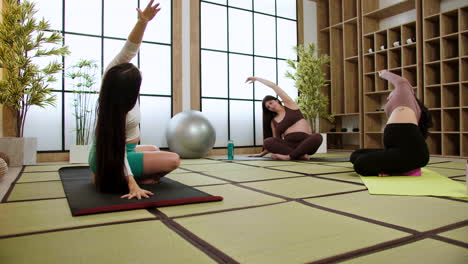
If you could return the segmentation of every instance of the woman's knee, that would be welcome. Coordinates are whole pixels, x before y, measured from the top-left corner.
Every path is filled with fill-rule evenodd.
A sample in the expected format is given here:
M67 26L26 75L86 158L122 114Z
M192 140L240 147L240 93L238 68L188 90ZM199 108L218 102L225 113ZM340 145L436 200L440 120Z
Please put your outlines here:
M263 145L265 149L270 150L271 150L273 145L274 145L276 141L274 137L268 137L270 138L266 138L263 142Z

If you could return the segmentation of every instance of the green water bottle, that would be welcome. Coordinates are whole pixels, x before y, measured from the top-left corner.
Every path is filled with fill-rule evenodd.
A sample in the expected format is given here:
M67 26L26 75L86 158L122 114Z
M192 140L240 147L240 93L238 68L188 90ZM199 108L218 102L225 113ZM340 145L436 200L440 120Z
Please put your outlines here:
M234 158L234 142L233 140L229 140L227 145L228 159L229 160L233 160Z

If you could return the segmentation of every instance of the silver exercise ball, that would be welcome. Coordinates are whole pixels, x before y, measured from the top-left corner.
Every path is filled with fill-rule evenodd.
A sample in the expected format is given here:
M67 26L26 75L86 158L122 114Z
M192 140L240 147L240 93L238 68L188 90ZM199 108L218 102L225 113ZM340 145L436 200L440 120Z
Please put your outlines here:
M213 147L216 139L216 133L214 128L206 117L200 111L189 110L177 114L170 120L166 130L166 137L170 150L178 154L182 158L200 158L205 156Z

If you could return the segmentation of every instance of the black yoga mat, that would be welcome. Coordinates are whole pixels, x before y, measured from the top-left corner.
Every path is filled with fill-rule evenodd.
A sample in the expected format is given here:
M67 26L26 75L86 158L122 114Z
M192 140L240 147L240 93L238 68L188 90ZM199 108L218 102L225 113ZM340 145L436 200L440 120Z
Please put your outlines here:
M346 157L315 157L311 156L309 160L301 160L299 161L310 162L348 162L350 158ZM233 160L236 161L253 161L258 160L277 161L269 157L251 157L240 155L235 155ZM227 158L219 157L221 158L217 158L217 160L228 160Z
M155 207L215 201L220 201L224 198L220 196L214 196L173 180L163 177L158 184L148 185L140 185L141 188L151 191L154 195L141 200L133 199L129 200L120 198L121 195L117 194L99 193L92 181L92 175L88 166L79 166L75 167L68 167L59 169L59 173L72 215L76 216L90 214L117 211Z

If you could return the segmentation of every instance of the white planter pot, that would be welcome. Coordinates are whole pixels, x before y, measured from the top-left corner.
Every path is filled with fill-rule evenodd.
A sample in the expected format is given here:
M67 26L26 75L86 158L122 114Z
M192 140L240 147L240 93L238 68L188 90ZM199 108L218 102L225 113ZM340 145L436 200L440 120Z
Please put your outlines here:
M321 134L323 139L322 143L318 149L316 153L327 153L327 134L325 133L319 133Z
M88 159L91 146L92 145L71 145L70 148L70 163L83 163L87 164L88 163Z
M36 164L37 150L37 138L33 137L21 137L23 138L15 137L2 137L0 140L0 148L1 152L5 152L9 156L10 160L10 166L14 167L18 166L27 165L32 165Z

